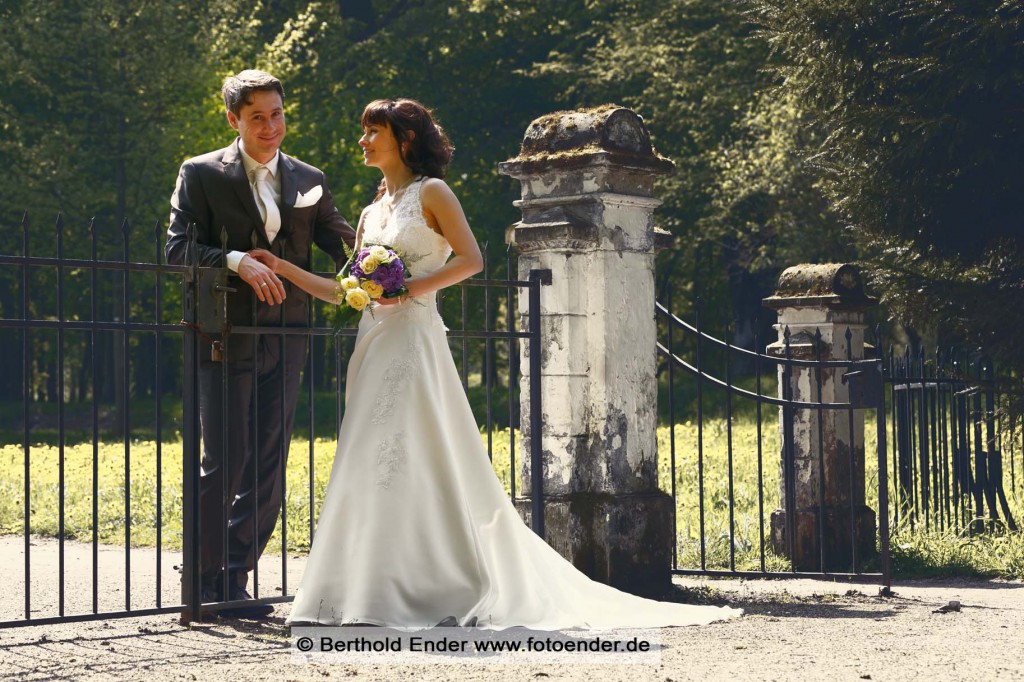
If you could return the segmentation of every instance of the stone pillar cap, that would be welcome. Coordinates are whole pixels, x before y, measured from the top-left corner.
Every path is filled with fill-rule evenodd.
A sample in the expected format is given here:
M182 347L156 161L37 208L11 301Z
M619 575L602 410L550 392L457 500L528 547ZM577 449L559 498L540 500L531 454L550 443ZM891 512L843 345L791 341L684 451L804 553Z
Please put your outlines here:
M867 295L863 287L863 279L859 268L852 264L829 263L831 264L801 264L788 268L780 275L776 289L773 295L763 300L763 306L775 309L798 306L827 306L833 308L858 309L871 307L877 304L878 300Z
M650 135L641 117L630 109L611 103L591 109L555 112L535 119L526 130L519 155L498 165L501 173L515 177L553 168L572 168L603 161L650 169L667 175L674 170L674 163L656 152L651 144Z

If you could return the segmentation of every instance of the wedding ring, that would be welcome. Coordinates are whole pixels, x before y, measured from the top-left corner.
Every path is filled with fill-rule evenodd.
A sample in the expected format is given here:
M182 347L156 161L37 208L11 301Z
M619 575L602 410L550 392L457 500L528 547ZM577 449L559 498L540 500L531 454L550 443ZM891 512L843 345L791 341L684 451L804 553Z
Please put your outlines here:
M266 282L262 282L261 281L260 286L265 287L269 286L268 285Z

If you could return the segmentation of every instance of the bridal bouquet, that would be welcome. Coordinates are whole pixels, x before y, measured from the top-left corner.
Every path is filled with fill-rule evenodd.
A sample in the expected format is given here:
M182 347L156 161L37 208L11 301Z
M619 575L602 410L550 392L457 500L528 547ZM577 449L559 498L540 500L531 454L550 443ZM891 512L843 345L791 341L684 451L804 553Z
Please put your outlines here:
M394 298L409 294L404 282L409 275L405 260L396 250L386 245L373 244L363 246L358 252L351 255L347 268L343 268L337 275L338 282L337 289L339 312L348 317L365 309L372 301L382 298Z

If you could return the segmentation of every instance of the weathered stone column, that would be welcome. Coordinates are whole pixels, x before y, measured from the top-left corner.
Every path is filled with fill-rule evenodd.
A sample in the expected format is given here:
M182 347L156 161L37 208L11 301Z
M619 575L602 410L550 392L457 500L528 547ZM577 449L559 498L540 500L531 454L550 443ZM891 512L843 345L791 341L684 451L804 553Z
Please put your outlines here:
M654 256L657 237L651 215L661 201L652 196L655 178L673 171L673 163L655 152L642 119L629 109L607 106L592 110L554 113L535 120L526 132L520 155L499 165L499 171L522 181L522 219L508 233L519 252L519 276L525 279L531 269L551 269L554 281L541 289L543 454L530 453L528 376L523 378L521 458L525 482L537 458L543 461L545 539L578 568L595 579L638 594L664 591L670 583L671 501L657 486L654 278ZM520 502L520 511L529 522L530 500ZM526 299L521 297L520 314L525 326ZM521 367L529 369L525 343Z
M855 537L858 570L863 570L864 562L875 556L875 512L865 505L864 410L840 410L794 409L784 407L780 409L781 462L780 507L771 516L771 541L774 552L791 558L797 570L851 571ZM786 358L785 332L789 330L789 357L799 360L864 360L865 312L878 303L865 294L859 269L849 263L793 266L782 273L774 296L764 299L764 305L778 312L778 340L767 348L769 355ZM784 364L779 367L779 397L804 402L849 403L850 387L841 380L847 369L840 367L822 368L820 397L815 367L792 366L787 386ZM792 499L787 500L786 448L791 448L793 475ZM823 518L825 568L821 567L818 520ZM792 557L787 539L793 523L795 542ZM790 505L795 504L795 516L790 518Z

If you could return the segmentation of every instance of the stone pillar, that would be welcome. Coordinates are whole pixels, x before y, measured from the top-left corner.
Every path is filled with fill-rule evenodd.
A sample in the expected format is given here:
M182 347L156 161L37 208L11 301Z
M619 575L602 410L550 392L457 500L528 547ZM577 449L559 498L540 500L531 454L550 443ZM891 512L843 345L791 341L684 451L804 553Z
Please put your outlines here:
M675 164L655 152L642 119L631 110L610 105L593 110L554 113L535 120L526 131L520 155L499 165L500 172L522 181L522 220L509 229L508 239L519 251L519 277L526 280L531 269L551 269L553 284L541 288L543 454L530 452L528 376L523 378L520 450L524 481L530 481L530 467L542 460L546 540L583 572L597 580L636 593L652 594L669 588L670 580L672 500L658 489L656 438L656 332L654 314L654 253L668 235L652 226L652 212L662 202L652 196L655 178L671 172ZM530 500L520 501L520 511L529 522ZM525 326L526 297L520 297L520 319ZM528 349L524 343L521 366L528 371Z
M771 515L771 544L777 554L791 558L796 570L851 571L855 536L857 569L863 571L865 562L875 556L875 512L865 505L864 410L854 410L852 424L850 410L823 410L795 408L780 409L781 474L779 508ZM764 299L764 305L778 312L778 340L766 349L771 356L786 358L785 332L789 331L789 357L801 360L864 360L865 312L878 304L865 294L859 269L849 263L793 266L782 273L774 296ZM819 397L817 370L811 367L792 366L787 387L784 365L779 366L779 397L804 402L849 403L851 389L843 380L846 368L830 367L821 369L821 389ZM787 499L787 448L791 448L793 475L792 498ZM821 567L818 520L824 519L825 568ZM787 534L794 528L795 545L791 556ZM790 504L795 505L795 516L790 518Z

